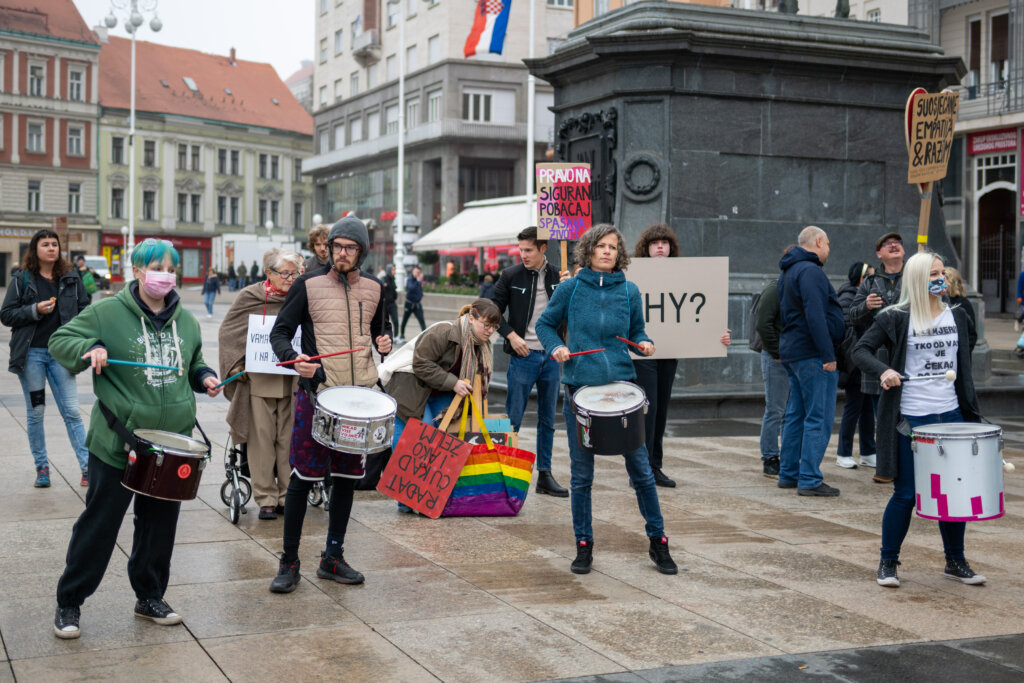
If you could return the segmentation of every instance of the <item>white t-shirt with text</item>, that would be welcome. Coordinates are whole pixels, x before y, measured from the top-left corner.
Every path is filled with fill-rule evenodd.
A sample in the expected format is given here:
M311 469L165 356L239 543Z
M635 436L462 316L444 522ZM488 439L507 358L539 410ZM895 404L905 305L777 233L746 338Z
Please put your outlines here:
M944 413L957 409L958 403L954 383L945 379L944 374L950 370L957 371L958 332L951 310L947 308L937 317L932 320L932 329L926 334L916 334L912 324L908 325L908 340L904 374L910 378L935 375L936 379L911 380L903 382L900 409L903 415L919 416Z

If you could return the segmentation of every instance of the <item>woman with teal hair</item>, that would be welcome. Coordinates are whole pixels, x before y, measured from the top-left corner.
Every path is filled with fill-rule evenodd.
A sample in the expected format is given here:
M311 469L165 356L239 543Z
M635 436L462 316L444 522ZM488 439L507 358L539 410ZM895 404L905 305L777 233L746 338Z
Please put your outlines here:
M134 496L134 536L127 572L136 595L135 616L163 625L178 624L183 619L162 600L169 580L170 563L180 503L135 494L120 484L127 461L126 444L104 416L106 411L130 432L137 429L161 430L192 436L197 406L194 393L204 392L212 397L220 393L216 374L203 360L200 327L195 317L182 306L175 290L178 255L169 241L146 239L132 251L133 280L115 296L96 302L50 337L49 350L56 360L74 374L91 368L98 407L92 411L88 436L90 485L84 510L74 527L68 549L66 568L58 583L54 634L65 639L79 637L80 606L98 588L110 559L124 515ZM108 365L108 357L149 366Z

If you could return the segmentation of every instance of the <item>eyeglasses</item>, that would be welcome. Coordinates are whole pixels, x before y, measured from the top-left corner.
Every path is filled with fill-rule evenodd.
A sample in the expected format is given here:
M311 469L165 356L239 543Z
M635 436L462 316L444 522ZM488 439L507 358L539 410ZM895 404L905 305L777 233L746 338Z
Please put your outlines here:
M473 320L480 325L483 329L488 330L492 332L497 329L498 325L494 323L490 323L486 322L479 318L474 317Z
M354 254L360 252L360 246L355 244L349 245L332 244L330 248L335 249L351 254Z
M902 246L902 241L895 239L891 239L881 244L882 248L890 247L896 245Z
M283 279L287 281L293 280L297 278L299 274L298 272L288 272L286 273L273 268L270 268L269 270Z

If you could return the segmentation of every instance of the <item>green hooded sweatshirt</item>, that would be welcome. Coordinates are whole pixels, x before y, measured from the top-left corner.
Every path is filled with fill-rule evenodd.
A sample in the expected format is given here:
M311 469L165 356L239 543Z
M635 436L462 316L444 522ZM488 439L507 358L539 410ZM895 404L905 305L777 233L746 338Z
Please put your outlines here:
M118 365L105 366L99 375L93 374L94 393L124 424L129 432L138 429L157 429L191 436L195 422L196 402L190 378L206 365L201 352L202 339L198 321L176 301L174 313L159 332L126 286L115 296L94 303L52 335L49 342L49 351L58 362L73 373L79 373L91 366L80 358L98 343L106 347L110 359L182 367L182 372L161 369ZM125 443L108 425L97 405L92 412L86 443L88 450L112 467L123 468L127 461Z

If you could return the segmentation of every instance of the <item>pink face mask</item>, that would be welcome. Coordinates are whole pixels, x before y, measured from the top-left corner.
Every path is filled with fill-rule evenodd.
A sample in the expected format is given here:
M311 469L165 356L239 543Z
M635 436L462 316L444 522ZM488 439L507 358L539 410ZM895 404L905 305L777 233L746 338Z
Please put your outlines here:
M145 279L141 286L148 295L156 299L162 299L176 286L176 274L157 271L145 271Z

